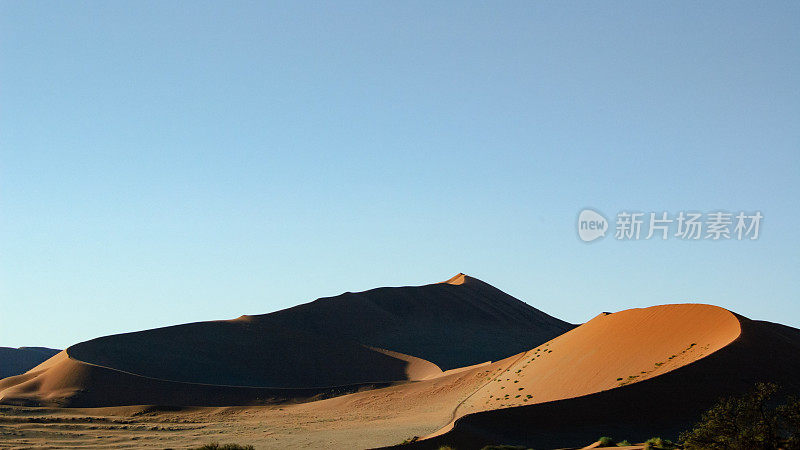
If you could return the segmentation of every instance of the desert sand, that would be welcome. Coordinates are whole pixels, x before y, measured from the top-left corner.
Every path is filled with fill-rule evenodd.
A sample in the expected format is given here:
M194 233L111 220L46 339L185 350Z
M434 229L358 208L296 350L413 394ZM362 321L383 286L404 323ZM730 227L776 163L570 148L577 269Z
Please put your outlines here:
M0 446L107 447L185 448L215 441L254 445L258 448L369 448L396 445L409 438L423 438L402 448L434 448L447 443L459 448L478 448L487 443L527 444L539 448L582 447L607 434L634 442L682 430L721 395L741 392L757 381L777 381L800 393L800 330L771 323L751 321L720 307L698 304L663 305L601 314L577 328L546 315L480 281L460 274L447 282L418 287L386 288L328 298L267 315L179 326L103 338L71 347L24 374L0 381ZM272 329L302 337L293 355L259 348L255 343ZM208 350L193 354L201 366L184 356L173 361L166 358L177 345L195 345L188 337L199 333ZM365 324L342 317L344 324L323 323L322 318L338 314L372 321ZM324 350L308 348L321 329L331 342ZM553 335L517 353L512 350L527 339L534 341L545 332ZM258 365L245 371L239 357L251 362L256 354ZM281 345L282 337L267 336L263 342ZM498 342L485 342L490 325ZM211 375L194 374L201 368L217 371ZM482 341L477 351L463 344L477 341ZM490 350L500 357L480 360ZM313 374L301 374L295 363ZM292 321L302 321L301 334ZM208 383L219 378L228 384ZM240 347L238 339L251 339ZM438 318L438 327L427 328Z

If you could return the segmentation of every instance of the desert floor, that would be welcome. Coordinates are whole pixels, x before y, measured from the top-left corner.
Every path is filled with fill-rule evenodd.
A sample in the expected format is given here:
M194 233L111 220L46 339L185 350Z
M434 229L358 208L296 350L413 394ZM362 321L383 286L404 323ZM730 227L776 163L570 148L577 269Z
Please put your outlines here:
M430 434L450 422L456 405L488 382L487 373L482 367L447 375L423 383L406 383L314 402L254 407L159 408L144 406L101 408L56 408L0 406L0 448L47 447L51 448L78 447L115 448L190 448L213 442L248 444L261 448L365 448L396 444L408 438Z
M430 425L430 420L448 420L435 412L412 419L408 416L400 417L390 411L380 414L363 414L355 413L343 416L321 415L315 409L300 405L289 405L284 407L189 408L171 412L148 407L66 409L15 407L0 407L0 448L183 448L197 447L211 442L250 444L258 448L367 448L381 444L394 444L414 435L423 435L434 431L439 427ZM628 447L617 447L621 450L642 450L642 444Z
M365 448L376 445L398 443L411 436L433 432L437 428L429 415L420 415L414 419L396 417L391 412L367 414L352 413L343 415L321 414L302 408L288 407L225 408L200 408L177 411L156 411L142 406L138 412L131 408L113 410L105 409L75 409L63 410L42 408L2 407L0 419L0 448L79 448L83 447L106 448L184 448L195 447L212 442L250 444L258 448ZM439 424L446 421L446 416Z

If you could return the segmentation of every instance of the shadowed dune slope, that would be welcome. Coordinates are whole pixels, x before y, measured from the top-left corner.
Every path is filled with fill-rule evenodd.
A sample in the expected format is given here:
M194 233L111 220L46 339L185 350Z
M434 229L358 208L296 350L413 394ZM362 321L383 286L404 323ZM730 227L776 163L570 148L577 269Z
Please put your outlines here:
M16 348L0 347L0 379L7 377L21 374L34 367L42 362L58 353L61 350L57 350L43 347L24 347Z
M222 385L295 388L336 386L348 384L408 380L408 361L364 346L356 342L317 334L302 324L295 327L250 320L232 320L194 323L101 338L71 346L67 350L70 357L80 361L152 378L183 382Z
M543 313L481 281L460 275L461 284L440 283L417 287L380 288L360 293L348 293L268 314L242 317L236 320L195 323L104 337L74 345L68 349L70 357L89 363L149 377L186 382L246 386L292 387L315 387L409 379L406 361L366 347L372 347L401 353L429 361L445 370L504 357L529 348L569 330L572 326Z
M225 401L206 389L207 397L195 393L201 385L282 389L308 389L322 391L329 387L363 385L432 378L441 373L440 365L449 368L497 359L538 344L571 329L572 325L549 316L478 280L460 274L447 282L417 287L381 288L354 294L348 293L261 316L243 316L235 320L194 323L99 338L72 346L59 356L58 367L40 367L0 383L0 402L35 404L38 397L49 402L56 397L60 403L100 406L139 403L179 404L248 404L251 400L228 393ZM145 399L108 393L119 388L110 383L112 379L161 393L153 383L177 382L189 385L176 389L182 396L169 395L161 399L148 392Z
M530 405L490 410L466 415L458 419L450 431L404 448L435 448L447 444L460 449L480 448L489 443L501 443L543 448L580 446L606 435L635 442L656 436L674 439L698 420L702 412L724 396L741 394L752 388L757 381L774 381L791 393L800 393L800 330L768 322L753 321L731 313L738 323L741 331L731 342L714 351L713 345L704 350L701 343L691 348L701 347L696 356L684 359L674 358L679 363L661 373L649 374L645 380L627 383L626 373L620 372L622 386L585 395ZM710 338L720 344L726 340L731 330L714 333L730 326L727 320L707 323ZM581 368L590 379L608 371L604 367L612 366L621 371L619 360L606 360L589 372ZM677 333L673 323L667 323L662 327L652 328L651 332L670 340L669 333ZM638 369L640 357L629 352L621 352L620 358L636 361L629 369ZM659 348L652 354L647 347L639 347L635 353L658 356ZM583 352L592 359L593 346L587 346ZM564 377L575 377L572 373L563 372ZM555 352L547 357L557 357ZM566 335L558 339L568 340Z
M201 406L256 405L271 404L324 398L354 392L364 387L385 387L388 383L342 386L330 388L288 389L212 385L177 382L144 377L108 368L93 365L70 358L65 350L25 373L0 380L0 404L27 406L85 407L137 405Z
M575 326L546 314L476 278L460 274L445 282L415 287L380 288L358 293L345 293L335 297L324 298L271 314L249 317L254 321L287 326L302 323L319 333L411 355L430 361L445 370L496 360L524 351L566 332Z

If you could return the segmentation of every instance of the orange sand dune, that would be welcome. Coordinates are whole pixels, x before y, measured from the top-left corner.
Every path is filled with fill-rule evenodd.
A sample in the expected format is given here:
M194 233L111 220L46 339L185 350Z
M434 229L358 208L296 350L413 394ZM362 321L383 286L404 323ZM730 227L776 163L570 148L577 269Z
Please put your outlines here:
M389 356L406 362L407 364L405 369L406 379L412 381L427 379L439 376L443 374L442 370L436 365L423 359L389 350L371 347L367 347L371 349Z
M404 448L437 448L443 444L462 449L480 448L490 442L545 448L580 446L606 435L635 442L657 435L673 439L700 417L701 412L723 396L740 394L762 380L778 382L789 392L800 393L800 330L772 323L752 321L717 307L705 305L667 305L598 316L591 321L533 350L519 355L518 360L507 369L494 370L492 378L455 409L454 417L461 417L427 439Z
M576 397L623 386L660 375L690 363L723 347L736 339L740 332L739 321L731 312L719 307L697 304L679 304L627 310L612 314L601 314L584 324L538 347L486 367L492 373L485 384L454 408L453 419L472 413L502 408L548 402L561 399ZM433 435L449 432L452 422Z
M602 314L573 330L521 355L511 367L496 375L493 381L470 398L459 410L459 415L497 408L544 402L580 396L614 388L655 377L695 361L727 345L740 335L740 325L736 317L725 309L709 305L681 304L628 310L612 314Z
M67 407L86 407L128 405L212 406L235 405L261 405L310 400L340 395L366 388L385 387L390 383L358 384L319 388L311 387L303 389L231 386L178 382L141 376L76 360L69 355L67 351L63 351L24 374L0 380L0 404Z

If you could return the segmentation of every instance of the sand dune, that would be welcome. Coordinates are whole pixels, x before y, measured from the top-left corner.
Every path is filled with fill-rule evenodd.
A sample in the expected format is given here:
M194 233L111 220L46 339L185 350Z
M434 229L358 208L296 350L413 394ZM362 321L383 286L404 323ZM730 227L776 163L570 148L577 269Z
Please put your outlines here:
M479 448L486 444L498 442L544 448L579 446L591 442L601 435L610 435L636 442L657 435L674 438L699 418L700 414L722 396L741 394L760 381L778 382L789 392L800 393L800 330L772 323L753 321L719 308L703 305L668 305L601 316L533 351L522 354L519 362L490 381L457 410L458 421L408 448L436 448L447 443L461 449ZM607 333L620 327L612 336Z
M318 334L301 322L297 327L283 326L265 321L239 320L195 323L101 338L71 346L66 351L73 359L94 365L111 368L142 376L179 382L221 385L293 388L320 387L364 383L406 380L408 361L377 351L355 342Z
M59 350L42 347L22 347L18 348L0 347L0 379L7 377L21 374L32 368L47 359L57 354Z
M752 321L720 308L706 305L686 304L660 306L600 315L585 324L535 348L497 361L440 372L433 363L399 354L394 355L417 365L406 376L418 381L394 383L373 389L322 399L330 394L304 393L305 397L281 398L281 391L264 389L257 393L273 404L240 408L196 408L146 414L149 421L160 421L162 428L177 421L202 422L204 430L260 447L366 448L395 444L413 436L433 436L402 448L435 448L446 443L461 449L479 448L488 443L522 444L537 448L548 448L587 445L603 434L638 442L655 435L673 437L722 395L743 392L759 380L775 380L800 393L800 383L794 375L800 371L800 330L775 324ZM64 372L53 380L79 376L112 377L108 372L81 374L85 367L61 354L20 378L19 382L0 381L0 392L17 389L14 398L24 398L23 388L28 389L34 399L72 386L130 386L141 396L142 382L119 378L64 384L47 379L57 369ZM205 395L226 401L240 401L256 393L241 387L226 387L230 393L191 391L180 395ZM169 390L182 389L187 383L154 381L145 389L155 393L142 399L169 398ZM171 447L200 442L206 434L189 431L170 434ZM153 447L164 446L165 435L143 431L136 436ZM93 444L90 434L68 436L64 442ZM103 408L104 414L130 415L129 408ZM83 396L109 395L110 390L88 390ZM42 426L37 435L63 439ZM108 434L124 440L124 434L109 429ZM109 399L89 398L95 405ZM80 399L80 395L67 395L67 399ZM446 428L456 418L452 431Z
M482 281L463 274L459 274L445 282L416 287L379 288L357 293L346 293L262 316L248 316L253 320L286 326L301 323L323 335L355 341L367 345L399 352L427 360L446 370L503 358L531 348L572 329L573 325L550 316Z
M406 362L405 371L406 379L410 381L415 381L432 378L440 376L444 373L437 365L423 359L393 351L374 347L367 347L373 350Z
M416 435L424 438L403 448L434 448L447 443L462 449L479 448L488 443L520 444L540 448L587 445L603 434L638 442L655 435L675 437L721 396L742 393L758 381L775 381L800 394L800 330L771 323L752 321L715 305L673 304L601 314L577 328L548 316L478 280L459 274L446 282L417 287L382 288L355 294L347 293L263 316L243 316L234 320L197 323L106 337L74 345L23 374L0 380L0 404L87 407L129 405L203 406L155 414L165 423L214 416L220 412L210 406L245 405L223 411L233 417L223 429L236 430L242 442L266 446L353 448L391 445ZM104 408L105 413L123 415L132 407ZM194 443L203 435L193 434L185 438Z
M381 288L354 294L348 293L262 316L244 316L233 320L195 323L103 337L72 346L49 362L20 376L0 381L0 403L99 406L151 403L177 405L261 404L290 398L305 399L311 396L351 391L360 387L435 377L441 373L437 360L448 368L460 361L473 364L510 354L558 335L573 326L543 313L481 281L459 274L458 283L448 282L417 287Z
M679 304L627 310L612 314L603 313L586 323L538 347L479 369L490 371L484 384L453 408L452 420L472 413L524 405L528 405L581 396L624 386L658 376L697 360L722 348L738 337L740 332L739 320L729 311L715 306L695 304ZM445 433L452 427L452 422L429 437Z
M130 405L209 406L244 405L265 405L312 400L345 394L363 389L370 389L388 386L389 382L365 383L323 387L291 388L248 387L179 382L142 376L80 361L69 356L65 350L24 374L0 380L0 404L39 406L74 407L88 407ZM398 360L406 367L406 361Z
M724 347L740 335L740 325L736 317L725 309L709 305L683 304L627 310L612 314L602 314L573 330L519 356L513 365L495 376L493 381L470 398L459 410L459 415L490 409L551 401L580 396L614 388L655 377L695 361Z

